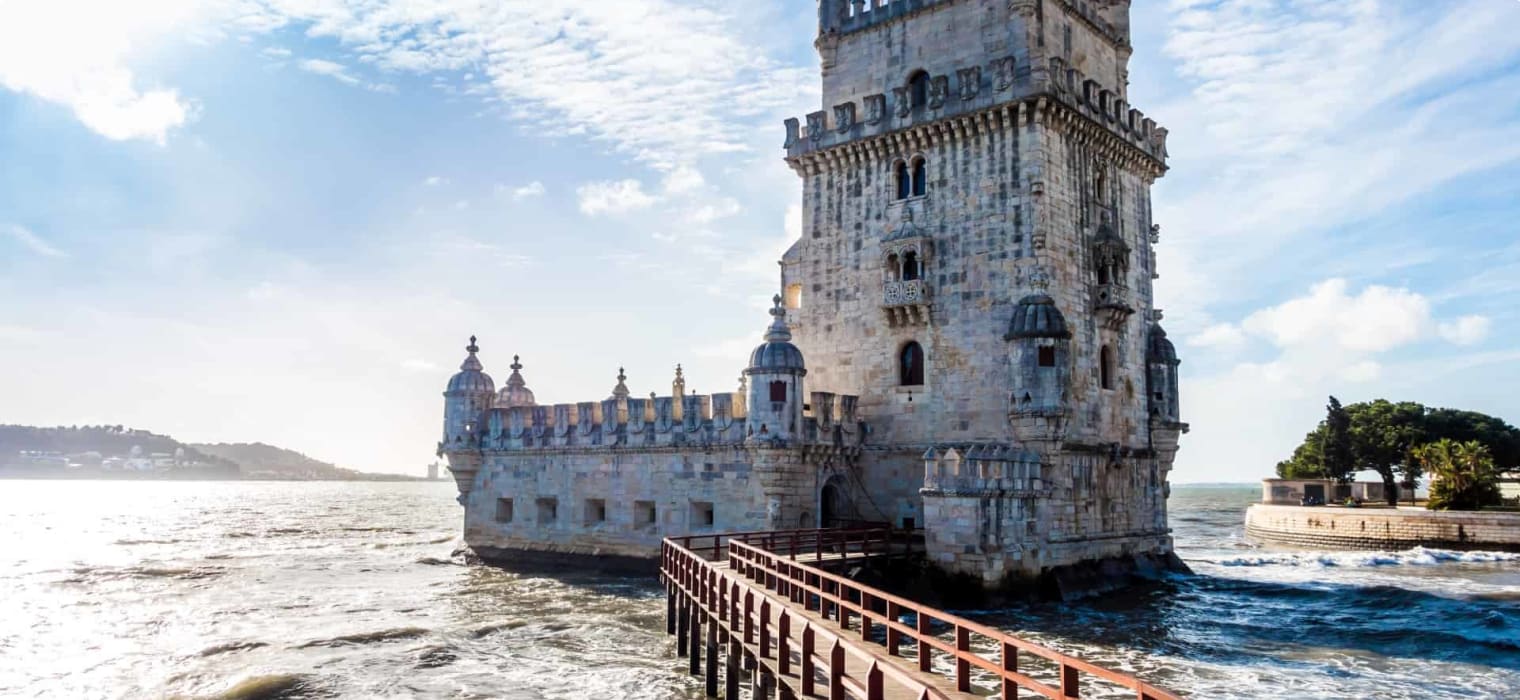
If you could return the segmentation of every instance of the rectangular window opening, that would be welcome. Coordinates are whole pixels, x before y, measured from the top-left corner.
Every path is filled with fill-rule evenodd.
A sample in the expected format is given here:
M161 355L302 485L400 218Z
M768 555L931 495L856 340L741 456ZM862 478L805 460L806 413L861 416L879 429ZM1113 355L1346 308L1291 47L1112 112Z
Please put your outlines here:
M603 523L606 521L606 504L604 499L587 499L585 505L585 524L589 525Z
M902 520L902 530L911 531L915 530L916 522L914 518L910 517L904 517Z
M635 525L654 525L657 521L657 511L655 502L651 501L636 501L634 507Z
M536 503L537 507L538 524L543 525L554 524L557 520L557 499L553 498L539 498Z
M513 500L510 498L499 498L497 501L495 517L496 522L501 523L509 523L513 521L514 512L513 509Z
M1038 365L1041 367L1056 367L1056 357L1055 348L1051 346L1041 346L1038 351Z
M692 501L691 508L690 524L692 528L712 528L715 524L714 504L711 502L704 502Z

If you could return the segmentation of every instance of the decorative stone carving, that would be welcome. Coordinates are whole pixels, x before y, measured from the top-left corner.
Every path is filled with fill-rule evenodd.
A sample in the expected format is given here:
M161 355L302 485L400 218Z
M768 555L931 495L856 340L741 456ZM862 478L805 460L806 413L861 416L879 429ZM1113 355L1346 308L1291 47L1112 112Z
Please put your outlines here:
M964 101L969 101L975 98L979 92L981 79L981 69L978 65L970 67L958 69L957 74L960 93L960 98Z
M846 133L855 125L856 107L854 101L834 106L834 110L836 125L836 130L840 133Z
M827 114L822 111L816 111L807 115L807 135L810 140L816 142L822 139L826 128Z
M886 99L884 94L876 94L867 96L864 100L866 115L866 124L875 125L879 123L885 115L886 107Z
M948 84L948 76L941 75L932 77L929 86L929 102L928 106L932 109L938 109L943 107L948 96L949 91Z
M911 108L907 87L893 87L893 100L895 107L895 115L899 118L905 118L909 116Z
M800 124L798 119L794 118L787 118L785 122L786 137L783 147L789 149L799 141L800 135Z
M995 60L990 64L994 77L994 89L999 92L1004 91L1011 87L1016 77L1016 60L1013 55Z

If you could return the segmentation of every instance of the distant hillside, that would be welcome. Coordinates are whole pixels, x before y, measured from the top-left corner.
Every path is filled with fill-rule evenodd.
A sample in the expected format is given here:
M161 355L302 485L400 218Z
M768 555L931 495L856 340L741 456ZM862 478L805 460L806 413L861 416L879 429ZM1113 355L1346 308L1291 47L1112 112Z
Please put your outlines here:
M0 466L21 461L18 456L24 452L67 456L71 462L87 467L99 467L104 459L131 457L135 453L146 457L168 454L184 465L236 474L239 468L236 462L205 453L167 436L121 426L73 426L41 427L14 425L0 425Z
M240 465L245 475L253 478L266 477L308 479L352 479L364 476L359 472L340 468L333 464L317 460L298 452L262 443L218 443L214 444L192 444L193 449Z
M164 435L122 426L78 426L40 427L0 424L0 473L33 477L68 476L90 478L95 475L141 478L232 478L298 480L412 480L402 476L362 473L317 460L297 452L262 443L186 444Z

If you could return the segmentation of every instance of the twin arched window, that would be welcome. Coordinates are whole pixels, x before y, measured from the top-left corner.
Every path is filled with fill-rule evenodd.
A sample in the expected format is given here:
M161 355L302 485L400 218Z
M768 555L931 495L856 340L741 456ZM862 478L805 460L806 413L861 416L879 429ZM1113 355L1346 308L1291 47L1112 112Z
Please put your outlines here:
M926 194L927 176L926 160L921 156L917 156L910 162L898 160L894 166L894 172L896 191L896 199L900 200L909 198L911 196L922 196Z
M925 355L922 347L915 341L911 341L902 347L899 357L899 367L900 385L905 386L920 386L924 384Z

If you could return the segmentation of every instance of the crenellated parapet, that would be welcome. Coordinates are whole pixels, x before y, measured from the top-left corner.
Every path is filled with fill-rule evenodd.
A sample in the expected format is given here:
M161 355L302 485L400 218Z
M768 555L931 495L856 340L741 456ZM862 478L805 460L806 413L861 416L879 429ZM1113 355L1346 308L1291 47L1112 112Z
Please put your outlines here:
M848 34L906 18L921 11L949 3L954 0L821 0L819 4L819 36Z
M490 409L485 418L480 448L493 451L522 451L538 449L702 446L743 443L746 436L744 398L738 393L637 398L620 397L594 402Z
M924 102L916 103L909 77L889 94L866 95L860 102L850 101L808 114L804 120L787 119L784 147L794 167L847 145L853 157L861 154L887 156L894 152L909 151L948 137L973 133L1007 122L1060 121L1100 147L1106 147L1118 161L1142 160L1157 177L1165 171L1167 130L1125 101L1116 86L1107 85L1075 69L1058 57L1034 66L1022 64L1010 54L981 65L960 66L951 73L929 76Z
M931 447L924 455L924 480L922 494L926 496L981 496L1040 497L1050 495L1050 485L1045 479L1043 460L1039 453L1009 445L989 444Z

